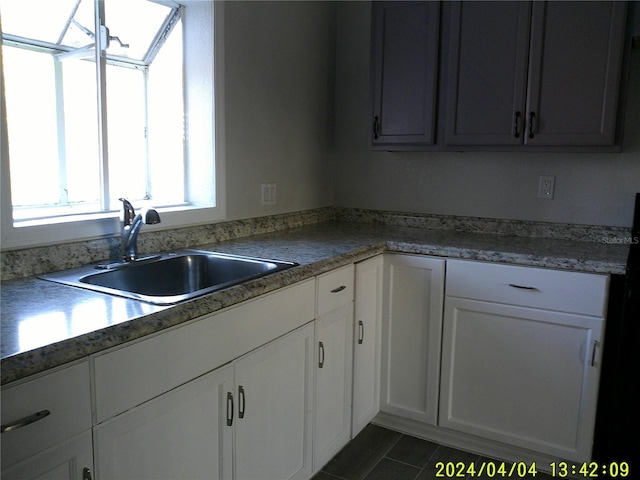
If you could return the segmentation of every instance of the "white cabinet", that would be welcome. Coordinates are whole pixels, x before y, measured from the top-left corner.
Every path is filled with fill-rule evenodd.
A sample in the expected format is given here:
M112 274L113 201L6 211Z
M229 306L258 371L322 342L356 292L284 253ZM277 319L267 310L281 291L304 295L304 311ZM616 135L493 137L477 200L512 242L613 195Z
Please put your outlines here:
M447 293L444 318L439 424L444 427L565 459L577 461L590 461L591 455L604 322L603 315L609 276L453 260L447 264Z
M238 480L260 479L271 480L303 479L310 478L312 471L313 364L314 358L314 326L310 323L288 334L241 358L234 363L235 381L236 387L234 397L236 415L233 424L235 429L234 478Z
M313 325L315 298L315 280L311 279L220 312L93 357L96 418L94 430L96 469L99 479L214 478L230 479L271 478L285 479L310 476L311 468L311 418L313 403Z
M96 472L99 479L224 479L296 479L309 478L311 474L311 425L313 401L313 325L310 323L269 343L225 366L204 375L109 420L94 428Z
M353 331L354 266L350 265L317 277L316 360L314 443L314 471L318 470L332 458L351 438L351 420Z
M354 341L353 356L353 388L352 411L352 436L354 437L370 422L379 411L380 407L380 346L382 315L383 281L383 256L380 255L356 264L355 269Z
M444 284L445 260L416 255L387 254L384 258L384 273L385 295L383 305L382 354L381 381L381 411L434 425L437 419L442 315Z
M141 480L146 479L223 479L232 480L232 433L227 424L233 414L231 401L226 397L233 387L233 367L225 366L201 377L97 426L94 431L96 472L99 479Z
M83 361L30 379L6 386L2 390L2 478L34 478L79 479L88 476L92 470L90 379L88 361Z

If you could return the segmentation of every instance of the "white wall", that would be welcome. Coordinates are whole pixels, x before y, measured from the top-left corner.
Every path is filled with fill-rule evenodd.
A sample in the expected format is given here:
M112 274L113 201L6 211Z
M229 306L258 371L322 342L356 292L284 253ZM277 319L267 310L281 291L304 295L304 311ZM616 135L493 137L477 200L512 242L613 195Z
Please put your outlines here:
M226 173L227 219L238 219L328 206L332 204L331 181L329 159L332 131L335 37L335 5L331 2L230 1L225 5ZM277 206L261 207L261 182L277 184Z
M337 13L336 102L334 204L341 206L414 212L599 225L630 226L632 217L632 204L635 193L640 191L640 49L633 52L623 153L605 154L497 153L420 153L410 152L394 153L368 151L367 144L370 125L368 99L370 22L370 2L340 2ZM556 175L556 194L553 200L537 199L538 179L540 175Z

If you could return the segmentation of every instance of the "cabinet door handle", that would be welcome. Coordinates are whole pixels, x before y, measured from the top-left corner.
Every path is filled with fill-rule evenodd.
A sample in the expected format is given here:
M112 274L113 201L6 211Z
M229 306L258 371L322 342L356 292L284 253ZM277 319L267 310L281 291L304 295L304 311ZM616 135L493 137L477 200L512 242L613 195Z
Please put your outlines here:
M91 471L88 467L84 467L82 471L82 480L92 480L92 476Z
M514 116L513 133L513 134L515 138L519 138L520 136L520 121L521 113L520 111L516 111Z
M380 123L379 116L375 116L374 118L373 127L373 131L374 139L378 139L379 135L380 127Z
M323 368L325 359L325 352L323 342L319 342L319 360L318 364L319 368Z
M534 138L534 120L536 116L535 112L531 111L529 114L529 118L528 127L529 132L528 136L530 139Z
M362 321L359 321L358 324L359 331L358 334L358 344L362 344L364 339L364 325Z
M597 362L596 361L596 356L597 350L599 347L599 342L596 340L594 340L593 343L591 355L591 361L590 363L592 367L595 367Z
M331 290L330 292L333 293L337 293L342 291L346 289L347 287L344 285L342 285L338 287Z
M14 422L0 426L1 433L13 431L43 419L52 413L48 410L42 410L26 417L24 417Z
M239 411L238 416L240 419L244 418L246 405L245 391L243 386L240 385L238 388L239 392Z
M521 285L510 283L509 286L513 288L517 288L517 289L533 291L540 292L540 289L536 287L530 286Z
M227 392L227 426L233 426L234 408L233 396L232 392Z

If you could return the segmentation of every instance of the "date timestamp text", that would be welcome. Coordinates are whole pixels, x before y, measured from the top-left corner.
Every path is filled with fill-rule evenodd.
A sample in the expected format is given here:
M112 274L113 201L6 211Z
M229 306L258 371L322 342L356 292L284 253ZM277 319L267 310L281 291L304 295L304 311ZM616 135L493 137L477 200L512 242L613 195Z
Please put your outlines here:
M516 462L512 463L487 461L489 462L472 462L468 464L464 462L439 462L435 464L437 478L472 478L476 477L493 478L523 478L534 479L538 472L535 463ZM630 468L628 462L611 462L607 463L589 462L575 464L562 461L549 463L552 478L579 478L590 479L594 478L621 479L630 478Z

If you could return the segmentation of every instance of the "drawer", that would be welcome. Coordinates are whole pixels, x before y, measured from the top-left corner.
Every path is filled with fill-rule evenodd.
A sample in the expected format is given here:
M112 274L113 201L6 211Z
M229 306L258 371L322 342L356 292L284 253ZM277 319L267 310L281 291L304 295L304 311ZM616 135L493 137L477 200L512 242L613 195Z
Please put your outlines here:
M601 317L604 317L607 299L609 276L605 275L555 270L551 269L459 260L447 260L446 295L479 300Z
M201 318L175 328L107 352L94 357L96 420L99 423L202 375L313 320L314 308L315 282L311 279L295 285Z
M350 265L319 276L317 280L317 316L319 317L346 303L353 301L354 297L354 281L355 269L353 265Z
M75 435L91 429L91 409L89 365L87 360L75 365L40 375L32 379L8 385L1 390L1 422L3 427L31 420L37 420L1 434L2 451L1 456L3 469L41 451L58 444ZM48 410L46 415L34 415Z

